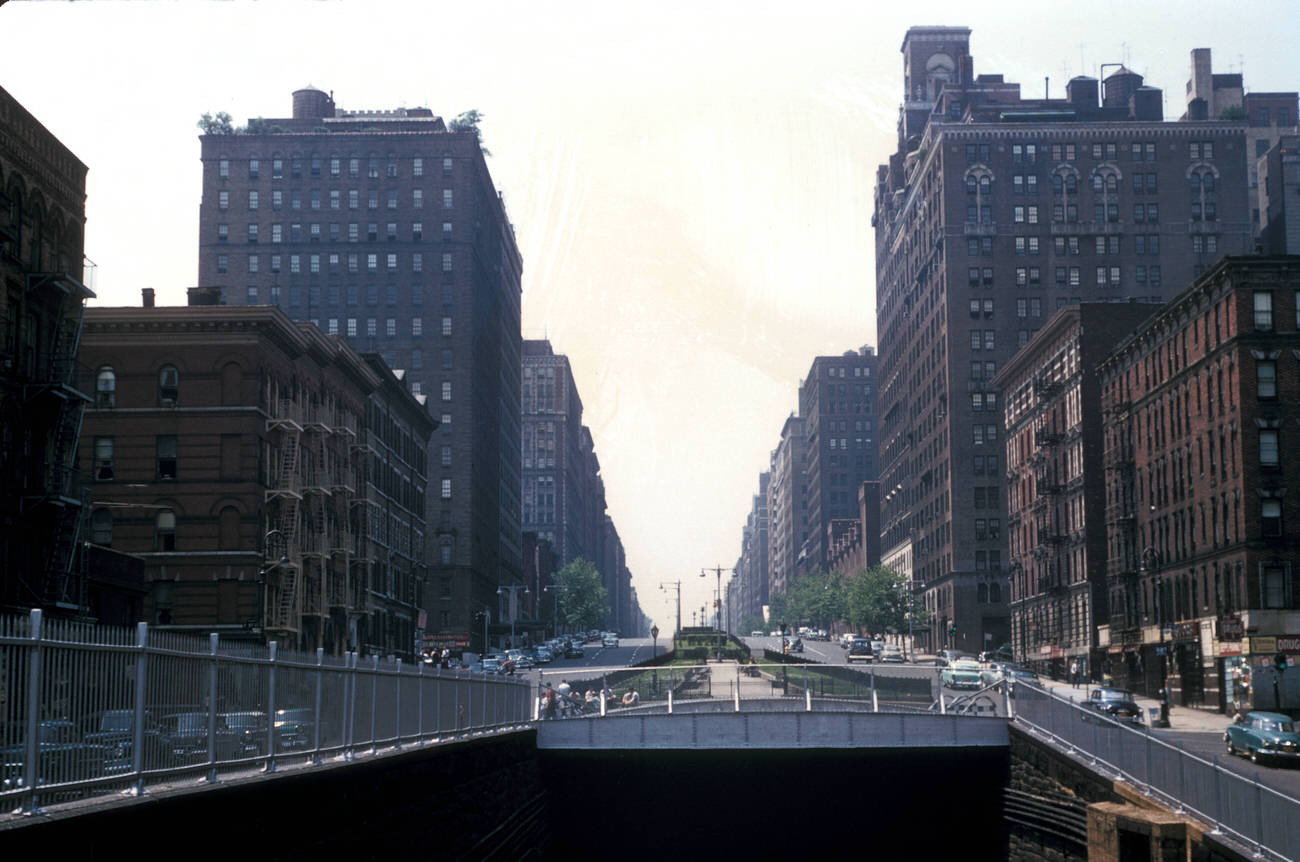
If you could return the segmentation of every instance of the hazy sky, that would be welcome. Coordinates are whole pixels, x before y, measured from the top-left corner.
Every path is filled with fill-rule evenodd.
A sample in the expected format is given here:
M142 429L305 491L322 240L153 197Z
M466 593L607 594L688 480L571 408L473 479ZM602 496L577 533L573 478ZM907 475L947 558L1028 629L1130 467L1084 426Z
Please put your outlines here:
M1066 3L929 2L914 16L903 3L500 2L422 0L8 3L0 9L0 83L89 166L86 253L97 265L98 305L139 304L141 287L156 287L159 304L181 304L196 279L200 170L197 119L204 111L229 111L237 121L291 115L291 91L309 84L331 91L342 109L428 106L446 119L472 107L480 110L491 171L514 223L524 259L524 337L545 337L570 357L600 458L607 497L644 610L668 630L675 610L659 582L683 579L683 618L710 599L715 579L698 577L701 566L734 565L752 496L813 357L876 344L871 216L874 169L893 151L901 82L901 42L908 25L970 26L976 73L1003 73L1031 95L1061 96L1068 77L1122 61L1165 92L1165 118L1182 114L1191 48L1212 47L1215 72L1243 71L1249 91L1299 89L1297 6L1291 2L1092 2L1080 19L1052 14Z

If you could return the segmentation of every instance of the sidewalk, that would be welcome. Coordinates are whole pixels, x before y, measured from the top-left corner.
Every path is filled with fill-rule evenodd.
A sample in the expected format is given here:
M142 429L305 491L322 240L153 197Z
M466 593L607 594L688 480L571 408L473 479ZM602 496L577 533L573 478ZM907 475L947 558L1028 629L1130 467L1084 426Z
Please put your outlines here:
M1152 732L1159 733L1169 730L1183 732L1222 734L1231 723L1230 715L1174 705L1170 709L1170 728L1151 727ZM1090 690L1099 686L1081 683L1076 687L1064 682L1042 677L1041 681L1044 687L1062 697L1071 698L1077 703L1086 701ZM1159 712L1159 700L1134 693L1134 700L1142 708L1144 723L1149 723L1154 709L1157 716Z

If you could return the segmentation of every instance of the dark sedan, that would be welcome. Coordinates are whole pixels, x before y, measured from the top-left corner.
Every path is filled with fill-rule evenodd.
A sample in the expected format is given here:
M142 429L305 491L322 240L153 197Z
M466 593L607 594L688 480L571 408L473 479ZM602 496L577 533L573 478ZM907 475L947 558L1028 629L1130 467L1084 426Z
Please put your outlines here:
M1123 689L1109 688L1097 688L1092 690L1086 703L1087 707L1099 713L1115 719L1140 724L1142 720L1142 713L1131 692Z

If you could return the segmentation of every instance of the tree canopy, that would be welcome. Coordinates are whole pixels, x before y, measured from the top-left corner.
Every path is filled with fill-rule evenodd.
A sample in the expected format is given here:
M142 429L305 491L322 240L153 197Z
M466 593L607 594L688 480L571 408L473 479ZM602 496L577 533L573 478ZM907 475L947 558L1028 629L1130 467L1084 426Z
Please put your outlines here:
M460 114L448 124L448 129L453 132L468 131L473 132L480 143L480 147L484 156L490 156L491 152L482 143L482 132L479 125L483 117L482 113L476 109L471 109Z
M791 626L806 624L829 629L835 621L845 621L856 630L871 632L901 632L907 629L909 612L914 623L922 621L924 609L908 590L907 575L883 566L875 566L846 576L836 573L815 573L795 578L784 593L774 593L770 598L770 621L774 627L784 622Z
M607 592L603 586L600 575L594 564L583 558L577 558L554 574L552 589L558 590L558 610L560 622L571 629L586 630L604 625L610 614Z
M218 112L215 116L210 113L204 112L197 124L204 134L235 134L231 115L226 112Z

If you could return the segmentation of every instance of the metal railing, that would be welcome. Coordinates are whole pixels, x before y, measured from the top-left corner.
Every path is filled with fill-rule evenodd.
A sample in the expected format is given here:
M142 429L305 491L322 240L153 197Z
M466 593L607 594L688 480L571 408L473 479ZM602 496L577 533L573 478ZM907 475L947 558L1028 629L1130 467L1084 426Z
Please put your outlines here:
M573 668L557 671L541 670L537 691L537 716L542 719L599 715L627 707L672 711L678 705L712 700L726 704L736 712L745 704L758 708L771 707L773 701L797 701L800 709L834 709L838 705L875 711L936 711L935 676L910 673L900 675L883 668L857 669L833 665L766 662L745 664L723 663L632 668ZM562 697L561 686L568 683L568 698ZM602 705L601 692L608 692ZM635 699L624 700L633 691ZM548 697L548 689L557 695Z
M275 772L278 762L318 762L324 758L351 760L354 756L529 722L533 707L530 686L524 681L350 654L296 653L261 644L153 630L141 622L135 629L97 626L65 620L46 620L36 609L27 616L0 616L0 809L36 814L43 804L119 792L142 794L153 784L189 777L214 781L223 773L253 770Z
M1096 768L1111 772L1178 813L1185 813L1211 826L1211 834L1224 834L1232 840L1253 849L1256 856L1282 860L1300 859L1300 801L1261 783L1257 769L1253 778L1223 767L1217 757L1208 759L1189 753L1145 727L1120 722L1037 687L1016 684L1014 691L1015 721Z

